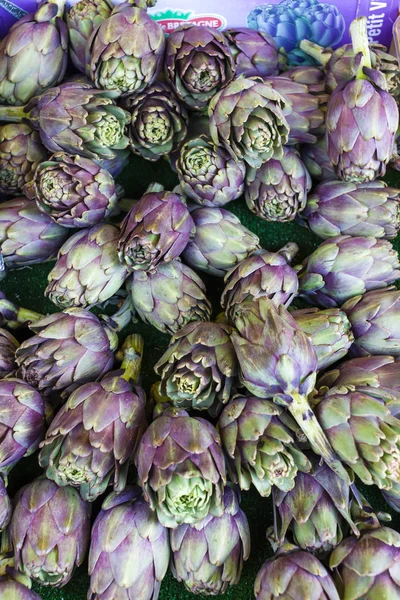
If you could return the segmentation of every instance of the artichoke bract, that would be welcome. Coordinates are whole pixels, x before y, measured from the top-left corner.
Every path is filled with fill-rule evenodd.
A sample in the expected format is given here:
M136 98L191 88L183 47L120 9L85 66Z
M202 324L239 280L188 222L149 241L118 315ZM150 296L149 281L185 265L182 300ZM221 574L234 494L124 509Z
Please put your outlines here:
M69 53L73 64L80 72L89 76L90 72L90 54L88 51L88 42L94 30L111 15L112 7L108 0L81 0L69 8L66 14L66 21L68 29L69 39Z
M47 214L42 213L32 201L24 197L20 197L0 203L0 250L6 266L10 268L16 268L46 261L54 257L69 235L68 230L55 223Z
M234 348L230 338L232 328L225 324L198 321L186 325L171 338L168 349L158 361L154 368L157 374L161 375L161 393L169 398L172 403L178 407L217 412L221 404L228 403L237 372L237 362Z
M299 66L296 66L284 71L283 77L288 78L295 82L308 86L309 92L318 95L326 91L326 87L325 74L321 68L313 65L303 65Z
M319 182L331 180L336 178L334 167L327 153L326 142L325 136L321 136L315 143L309 144L302 144L300 147L300 153L301 159L312 178L314 180Z
M272 157L258 169L249 168L246 175L245 198L248 208L257 216L269 221L287 222L292 220L306 207L307 195L311 188L311 178L297 151L286 146L281 158Z
M24 186L27 182L31 180L33 173L38 163L47 159L48 154L41 142L38 132L32 130L31 126L24 124L16 124L10 123L5 125L0 126L0 193L9 196L17 196L21 194Z
M28 196L36 200L38 208L49 215L55 222L64 227L76 228L89 227L99 224L109 216L117 207L117 196L115 183L113 178L108 171L100 167L92 160L78 156L72 156L62 152L54 154L48 161L43 161L37 167L32 178L32 182L25 189Z
M280 518L279 537L280 542L283 543L289 529L293 536L294 543L302 549L315 553L322 554L329 552L341 542L346 535L350 525L354 533L359 533L353 521L350 512L349 486L325 465L320 465L311 473L299 472L296 477L293 488L288 491L274 489L274 502Z
M9 498L4 480L1 476L0 479L0 531L3 531L8 525L10 521L12 513L12 507L10 498Z
M116 334L101 323L97 316L87 310L73 308L44 317L29 327L35 334L19 346L16 355L19 375L45 395L55 392L62 392L66 396L81 384L100 378L112 368L114 361L114 353L118 343Z
M126 265L129 271L153 271L160 261L168 262L178 257L183 251L194 234L195 228L193 220L181 196L171 192L150 190L132 207L122 223L118 246L119 257L121 264Z
M90 580L88 596L91 600L140 598L142 600L157 600L161 583L167 571L170 556L169 535L168 531L159 521L155 513L141 496L141 489L132 487L123 492L110 494L105 500L93 526L89 554L89 572ZM118 541L114 544L110 544L110 540L117 534Z
M240 307L241 303L248 298L258 298L262 296L268 297L276 306L283 305L288 306L297 294L298 286L298 281L296 272L290 265L291 260L298 250L297 244L291 243L275 253L264 250L256 250L225 275L225 287L221 297L221 305L226 311L227 317L232 321Z
M85 308L104 302L118 292L128 275L128 271L119 261L117 249L117 244L119 237L119 229L113 225L104 223L91 228L79 231L70 237L60 249L55 265L48 275L48 284L45 291L45 295L60 308L80 307Z
M65 74L68 57L68 34L66 25L63 19L65 0L49 0L40 5L35 13L28 14L15 23L0 44L0 100L2 104L23 105L35 96L39 95L48 88L56 85L61 82Z
M284 98L269 85L258 78L241 78L229 84L212 98L208 110L210 134L214 144L225 148L231 155L245 161L251 167L258 168L273 156L280 158L283 154L283 147L288 141L290 127L284 115L286 104Z
M16 340L14 336L4 329L0 329L0 379L2 379L11 373L16 369L15 356L15 352L19 345L18 341Z
M400 275L398 255L389 241L369 237L352 237L347 235L330 238L324 242L308 257L304 260L299 272L299 294L311 302L327 308L339 306L348 299L369 291L385 288L398 279Z
M318 559L310 553L299 550L296 546L286 543L276 554L263 565L257 575L254 587L255 600L301 600L310 597L311 592L314 598L320 600L340 600L335 584L328 571Z
M144 496L164 526L174 528L182 524L196 524L208 515L219 516L223 515L223 492L226 481L225 461L219 436L212 424L201 418L190 417L186 411L166 404L141 438L136 458L138 478L144 492Z
M305 333L310 337L318 362L317 368L320 370L324 369L341 360L348 352L354 341L354 336L351 328L351 324L344 310L333 308L322 310L315 308L308 308L292 311L291 315L302 330Z
M383 181L377 181L362 183L336 181L323 182L316 187L308 197L306 207L301 216L306 219L312 231L321 238L326 239L340 235L347 235L390 239L395 238L400 228L400 190L395 188L387 187Z
M39 313L20 307L7 299L4 293L0 289L0 326L5 326L12 329L16 329L20 327L26 327L31 323L39 320L44 316Z
M235 74L235 62L228 43L223 34L214 28L185 23L170 33L167 39L164 68L166 77L169 81L178 97L189 109L196 110L206 109L210 101L220 89L227 85L233 78Z
M247 77L259 76L262 77L274 75L278 75L280 68L284 66L285 58L283 54L279 51L276 43L272 36L261 31L255 31L254 29L237 27L239 28L229 29L224 31L224 35L227 39L235 62L236 70L236 76L243 75Z
M195 270L203 271L211 275L222 277L254 251L260 248L260 242L259 237L242 225L238 217L225 209L217 208L213 209L205 207L190 212L196 228L194 238L190 240L182 254L182 259Z
M240 197L244 190L244 183L246 171L245 163L239 159L235 159L223 148L215 145L206 133L191 137L182 147L176 165L180 185L184 195L200 205L208 207L220 207Z
M130 147L134 153L148 160L154 161L177 150L186 138L188 117L186 110L180 103L170 86L164 82L156 82L142 92L129 94L122 98L121 106L130 112L131 118L128 128Z
M38 594L21 583L17 581L0 578L0 593L1 597L5 600L41 600Z
M229 487L225 487L223 500L224 508L223 514L218 517L209 515L195 525L183 524L170 532L172 553L171 558L171 570L175 578L179 581L183 581L188 591L194 594L215 595L225 593L229 586L239 583L244 561L248 559L250 552L250 530L246 516L239 506L239 500L234 490Z
M62 587L71 579L74 568L83 563L89 544L91 506L81 499L77 491L70 487L58 487L54 482L42 477L20 489L15 499L15 505L9 531L15 555L15 565L18 570L44 586Z
M44 437L46 429L46 422L50 414L49 407L39 392L23 380L12 377L0 381L0 400L1 414L0 419L2 434L2 438L0 442L0 472L6 475L24 456L28 456L36 451Z
M161 68L165 49L165 37L161 26L155 21L142 9L132 6L128 1L114 8L110 17L100 24L91 37L89 42L88 51L90 55L90 76L97 87L109 90L114 90L121 94L129 92L140 92L150 85L157 77Z
M347 301L342 308L346 312L351 324L355 339L354 343L351 348L351 353L355 356L365 356L371 354L400 356L400 292L394 286L387 290L370 292L361 296L357 296Z
M133 304L136 311L142 320L152 325L162 332L174 334L188 323L195 321L208 321L211 316L211 306L206 296L206 291L204 283L192 269L178 259L165 263L161 263L154 272L135 271L130 286Z
M299 470L307 471L311 469L311 463L295 444L297 426L295 421L280 408L270 401L251 396L238 395L233 397L220 415L217 428L220 434L223 446L229 458L228 463L231 479L238 482L240 489L249 490L252 483L262 497L270 496L273 485L285 491L292 489L295 484L295 478Z
M134 456L140 438L147 426L145 410L146 397L143 389L135 383L138 379L143 351L143 339L134 335L127 338L123 347L124 356L121 367L123 373L109 373L99 382L87 383L75 390L61 408L52 422L40 447L39 463L46 471L46 475L60 486L71 485L78 489L83 500L94 501L111 483L115 491L121 491L125 488L129 466L133 463Z

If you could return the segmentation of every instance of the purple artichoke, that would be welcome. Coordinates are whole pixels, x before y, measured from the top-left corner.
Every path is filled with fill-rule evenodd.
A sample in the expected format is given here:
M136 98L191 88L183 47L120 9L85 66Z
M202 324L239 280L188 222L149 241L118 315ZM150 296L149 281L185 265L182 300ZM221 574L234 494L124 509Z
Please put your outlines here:
M322 183L315 188L308 198L306 207L302 214L315 234L324 239L328 239L340 235L347 235L390 239L395 238L400 228L400 190L388 187L384 182L378 181L362 183L344 182L335 180Z
M78 71L89 76L90 72L90 55L88 51L88 43L92 34L97 27L111 15L112 5L106 0L80 0L70 8L66 14L66 21L68 29L70 46L69 51L71 60Z
M134 205L125 218L121 226L121 231L118 246L119 257L122 264L126 265L129 271L141 270L146 271L154 270L160 261L168 262L178 257L186 247L190 238L193 237L195 228L193 220L181 197L173 192L149 191L142 196L141 200Z
M183 260L195 270L199 270L218 277L223 277L229 271L250 255L254 251L260 249L260 240L255 234L243 226L237 216L225 209L199 208L190 213L196 228L194 237L187 245L182 255Z
M84 560L89 544L91 506L81 499L77 491L70 487L58 487L54 482L42 477L20 489L15 499L15 506L10 526L10 537L14 548L16 568L42 585L56 587L62 587L71 579L75 565L79 566Z
M0 479L0 531L3 531L8 525L10 521L12 513L12 507L10 498L9 498L4 480L1 476ZM0 588L0 596L1 594L1 586Z
M126 149L118 150L114 151L114 158L108 159L94 159L94 161L98 166L107 171L115 178L119 175L128 164L131 155L129 149L125 148Z
M316 143L306 144L302 144L300 147L300 156L306 168L313 180L320 182L320 181L325 182L336 178L333 164L331 162L327 153L325 135L317 139Z
M127 600L135 598L142 600L157 600L161 583L167 571L170 555L169 537L168 530L159 522L155 513L150 508L147 502L141 497L139 488L130 488L121 493L111 493L103 503L102 508L93 525L89 555L89 567L90 585L88 595L89 600ZM116 543L109 543L113 539Z
M64 227L77 228L84 228L99 224L116 210L118 199L114 179L107 170L101 168L92 160L78 156L72 156L62 152L53 155L48 161L44 161L37 166L32 179L32 183L26 186L27 195L35 200L39 209L48 214L55 222Z
M235 62L236 70L236 76L243 75L246 77L252 77L256 76L265 77L279 74L280 68L285 67L285 56L280 52L274 39L268 34L248 28L239 28L225 30L224 35L228 41Z
M293 81L307 86L309 92L317 95L326 92L326 86L325 73L320 67L308 65L303 65L301 66L296 66L284 71L282 75L286 78L289 78Z
M50 414L48 406L38 391L22 380L14 377L0 380L0 428L1 432L0 451L0 473L6 474L24 457L30 455L38 449L40 443L44 437L46 429L46 422Z
M39 163L47 159L48 154L41 142L38 132L32 130L30 126L25 124L16 124L11 123L0 126L0 193L9 196L17 196L21 195L24 185L31 180L34 170Z
M29 327L35 335L22 343L16 352L16 360L18 367L18 374L45 395L55 392L63 392L63 396L67 396L77 387L89 381L93 381L100 378L112 368L114 361L114 352L117 346L117 337L115 333L102 325L98 318L92 313L84 309L72 308L44 317Z
M130 114L131 118L128 129L130 145L133 152L148 160L154 161L177 150L186 138L188 117L185 108L181 106L177 97L167 83L161 82L156 82L140 93L133 93L126 96L122 99L121 104Z
M60 486L71 485L78 489L83 500L94 501L111 483L115 491L121 491L125 488L129 466L133 461L138 443L147 426L145 407L146 400L144 390L138 385L131 385L130 381L139 374L143 348L143 340L138 336L129 336L124 345L124 359L122 363L122 374L108 374L99 382L87 383L74 391L60 410L51 424L40 447L39 463L46 471L46 475Z
M257 78L239 78L229 84L212 98L208 110L210 122L210 135L215 145L224 147L234 158L242 159L251 167L258 168L273 156L280 158L283 154L283 147L289 139L289 125L284 115L286 104L284 98L269 85Z
M223 491L226 483L225 462L218 433L211 423L203 419L190 417L185 410L171 407L167 404L151 424L141 439L136 457L136 462L139 481L144 491L144 496L164 526L175 528L183 524L196 524L209 514L215 517L222 515L224 510L223 501Z
M40 314L20 307L6 298L5 294L0 289L0 326L16 329L20 327L26 327L31 323L39 320L44 316Z
M268 221L290 222L306 207L307 195L311 188L311 178L297 151L285 146L282 158L271 158L258 169L249 168L246 175L245 198L248 208L256 215Z
M128 275L127 268L119 263L117 248L119 229L113 225L104 223L91 228L79 231L70 237L60 249L55 265L48 275L48 283L45 293L60 309L75 307L86 308L104 302L118 292Z
M209 515L195 525L183 524L171 531L171 569L174 576L178 581L183 581L187 590L194 594L216 595L225 593L229 586L239 583L243 562L248 559L250 552L250 529L246 516L239 506L239 500L234 490L229 487L225 487L223 501L224 507L222 515L217 517Z
M154 273L139 271L134 272L130 288L134 308L142 320L149 323L162 332L173 334L192 321L208 321L211 316L211 305L207 299L205 286L201 279L192 269L177 259L166 263L162 262Z
M6 578L0 578L0 595L3 599L8 600L41 600L39 595L35 592L18 581L10 580Z
M90 38L88 50L91 59L90 64L90 76L97 87L108 90L114 90L121 94L129 92L140 92L146 88L155 81L161 68L165 49L165 37L161 26L148 15L144 10L132 6L128 1L114 8L109 18L98 26Z
M16 268L46 261L54 257L69 235L68 230L55 223L48 215L41 212L33 202L24 197L20 197L0 203L0 248L5 264L10 268Z
M0 329L0 379L2 379L13 372L16 368L15 357L15 353L19 345L18 341L16 340L14 336L4 329Z
M68 57L68 37L67 28L63 18L65 0L49 0L39 5L35 13L28 14L15 23L0 44L0 100L2 104L23 105L35 96L38 96L48 88L56 85L62 81L66 69Z
M227 41L222 33L213 28L191 24L184 24L170 33L167 39L165 61L165 74L179 99L191 110L201 110L206 109L210 101L219 90L231 82L235 74L235 62Z
M298 280L296 272L290 265L291 260L298 250L297 244L289 244L276 253L260 250L255 251L227 273L225 277L225 288L221 297L221 305L225 310L229 320L233 321L237 312L240 311L241 304L244 300L264 296L268 297L277 307L280 305L289 306L297 293L298 287Z
M400 275L400 265L397 253L388 241L371 237L352 237L347 235L330 238L324 242L305 260L299 273L299 293L311 302L327 308L339 306L347 300L368 291L384 288L393 283Z

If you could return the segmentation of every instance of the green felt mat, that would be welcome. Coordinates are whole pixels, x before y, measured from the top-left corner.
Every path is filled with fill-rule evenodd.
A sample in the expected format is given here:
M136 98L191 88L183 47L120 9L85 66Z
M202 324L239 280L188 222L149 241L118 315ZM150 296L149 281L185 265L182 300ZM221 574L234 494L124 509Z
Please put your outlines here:
M242 495L242 507L250 521L252 540L252 549L249 561L245 564L240 584L231 588L225 595L214 597L232 600L251 600L253 596L253 586L256 573L266 558L272 554L265 537L265 530L272 522L272 507L270 499L262 499L253 490ZM226 207L240 217L241 221L259 236L263 247L268 250L277 250L290 241L296 242L300 248L299 254L296 258L299 262L316 248L321 241L308 230L294 223L286 224L267 223L251 214L243 201L239 200ZM43 296L48 273L52 267L52 263L45 264L10 272L1 284L1 288L11 300L38 312L56 312L57 308ZM176 177L166 162L162 160L155 164L133 157L118 180L124 187L128 197L139 198L151 181L161 182L168 189L172 189L177 183ZM124 336L132 332L137 332L143 335L145 342L145 351L143 365L143 385L147 391L156 377L153 371L153 366L168 345L169 336L162 334L152 327L139 322L131 325L122 332ZM83 565L75 574L72 581L59 591L38 586L34 587L43 600L86 600L88 581L86 573L87 566ZM9 488L11 495L21 486L40 473L35 455L22 461L18 467L11 473ZM160 600L188 600L195 597L186 591L182 584L177 583L169 573L161 586ZM224 284L221 279L201 275L206 283L209 297L213 302L215 316L219 311L219 298ZM359 486L373 506L382 511L391 512L377 489ZM400 175L392 171L385 180L392 185L400 185ZM393 513L393 527L400 531L400 514ZM393 243L399 251L399 238ZM99 503L95 503L95 512L99 507Z

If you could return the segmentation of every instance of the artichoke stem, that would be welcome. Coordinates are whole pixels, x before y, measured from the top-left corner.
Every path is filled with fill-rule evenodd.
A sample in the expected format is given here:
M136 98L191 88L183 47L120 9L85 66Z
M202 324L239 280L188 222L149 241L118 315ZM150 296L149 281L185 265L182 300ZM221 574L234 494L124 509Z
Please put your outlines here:
M25 326L32 323L39 321L44 316L41 314L22 307L17 307L17 324L15 325L10 323L9 326L13 328L21 326Z
M138 334L134 334L127 337L122 347L123 354L123 358L121 367L124 371L123 378L128 381L137 382L140 374L144 345L144 339Z
M306 39L305 39L300 42L300 49L307 53L310 56L318 61L322 65L324 68L329 61L332 55L332 50L323 47Z
M327 465L350 486L351 482L347 472L335 454L328 440L308 402L307 398L293 391L290 395L293 401L288 405L288 409L300 427L307 437L314 451L323 458Z
M154 182L147 187L145 194L152 193L156 193L164 191L164 186L161 184Z
M364 67L371 68L371 60L367 30L367 17L358 17L352 21L349 28L353 49L355 55L360 53L364 55L356 74L356 79L365 79L366 77L363 71Z
M24 113L24 107L18 106L0 106L0 122L4 122L19 123L25 119L29 119L29 113Z
M289 242L283 247L277 253L284 257L287 263L290 264L295 256L296 256L299 250L299 249L298 245L294 242Z
M126 213L130 211L139 201L140 200L135 200L128 198L120 198L118 202L118 206L119 210Z

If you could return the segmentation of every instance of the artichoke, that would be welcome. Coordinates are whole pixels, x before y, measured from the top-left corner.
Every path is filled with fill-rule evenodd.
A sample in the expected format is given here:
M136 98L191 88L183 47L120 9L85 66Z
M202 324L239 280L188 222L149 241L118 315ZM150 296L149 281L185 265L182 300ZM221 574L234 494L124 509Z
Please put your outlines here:
M246 516L239 506L239 500L234 490L229 487L225 487L223 501L224 507L222 516L217 517L209 515L195 525L183 524L171 531L171 570L175 578L179 581L183 581L187 590L191 593L205 595L216 595L225 593L229 586L239 583L243 562L248 559L250 552L250 530Z
M89 40L88 51L90 55L90 77L98 88L115 91L119 94L142 91L155 81L161 68L165 49L165 37L161 26L155 21L142 9L132 6L128 1L114 8L109 18L98 26Z
M98 166L107 171L115 178L119 175L128 164L131 155L129 150L130 149L126 148L121 150L116 150L114 153L114 158L110 159L94 159L94 161Z
M307 200L307 195L311 188L311 178L297 151L285 146L282 158L272 157L258 169L249 168L246 175L245 198L248 208L257 216L269 221L289 222L293 220L297 214L304 210Z
M154 273L148 273L141 271L134 272L130 288L134 308L143 321L149 323L164 333L174 334L187 324L193 321L208 321L211 316L211 305L207 299L205 286L201 279L192 269L177 259L166 263L162 262Z
M186 137L188 117L185 108L181 106L178 99L168 84L161 82L156 82L140 93L131 93L122 99L121 106L130 112L131 118L128 129L130 145L133 152L148 160L155 161L165 155L169 155L180 147Z
M361 296L357 296L347 301L342 308L346 312L351 324L355 340L350 352L355 356L365 356L371 354L400 356L400 292L394 286L386 290L369 292Z
M224 35L228 41L235 62L236 70L236 76L242 75L246 77L258 76L262 77L278 75L280 68L284 66L285 60L284 54L280 52L274 39L268 34L248 28L239 28L225 30Z
M275 556L265 562L257 575L254 587L255 600L301 600L315 598L315 600L340 600L335 584L328 571L318 559L310 553L299 550L296 546L286 543L278 551Z
M168 349L158 361L154 368L157 374L161 375L161 393L169 398L172 403L178 407L202 410L209 410L214 413L220 409L220 404L228 403L237 372L237 362L235 352L230 337L232 328L224 324L197 321L186 325L171 338Z
M91 227L100 223L116 210L118 199L114 180L108 171L100 167L92 160L78 156L72 156L61 152L53 155L48 161L44 161L38 165L33 176L32 183L25 187L28 196L36 200L38 208L49 215L55 222L64 227L76 228Z
M295 81L283 74L282 76L272 77L268 77L264 79L284 100L283 114L288 124L290 130L287 143L291 144L306 143L316 143L317 137L325 132L325 119L326 105L329 95L323 91L317 94L313 93L313 87Z
M30 126L25 124L15 124L12 123L0 126L0 193L9 196L17 196L21 194L24 186L27 182L31 180L34 170L39 163L47 159L47 152L41 142L38 132L32 130Z
M16 369L15 356L15 352L19 345L18 341L16 340L14 336L4 329L0 329L0 380L10 374Z
M121 493L112 493L105 500L93 526L89 555L89 569L90 583L88 596L91 600L122 599L136 598L142 600L157 600L161 583L168 569L170 551L168 530L159 522L156 515L150 508L147 502L141 497L139 488L130 488ZM110 543L112 539L117 543Z
M228 467L230 471L231 479L238 482L240 489L249 490L252 483L261 495L265 497L270 496L273 485L284 491L292 489L295 484L295 479L299 470L307 471L311 469L311 465L307 458L295 444L297 426L290 416L270 401L251 396L244 396L239 394L232 398L219 417L218 428L224 448L228 457Z
M126 267L120 264L118 257L117 246L119 235L119 229L113 225L104 223L91 228L79 231L70 237L60 249L56 263L48 276L48 284L44 294L61 309L76 307L86 308L104 302L117 293L122 286L128 274Z
M20 489L15 499L15 506L9 530L15 556L15 565L17 569L42 585L56 587L62 587L71 579L75 565L79 566L83 562L89 543L91 506L82 500L77 491L70 487L58 487L54 482L42 477Z
M0 578L0 594L3 600L41 600L39 595L18 581L10 580L6 578Z
M391 239L395 238L400 228L400 189L388 187L381 181L361 183L337 181L327 181L317 186L308 197L307 205L301 216L307 220L313 232L321 238L326 239L340 235L345 235Z
M0 249L6 266L10 268L16 268L46 261L54 257L68 236L68 230L55 223L48 215L41 212L33 202L24 197L20 197L0 203Z
M30 455L36 451L45 434L47 422L51 416L51 412L46 402L37 390L23 380L13 377L9 377L0 381L0 419L2 435L0 443L0 473L7 475L10 470L24 457Z
M114 361L113 351L117 348L117 337L115 333L102 325L98 318L92 313L84 309L73 308L44 317L29 327L35 334L20 345L15 356L18 367L18 375L46 395L56 392L63 392L63 396L67 396L77 387L87 382L99 379L112 368Z
M159 410L160 414L150 425L141 439L136 457L136 463L139 481L144 491L144 496L164 526L174 528L182 524L196 524L209 514L215 517L222 515L224 510L223 501L223 491L226 483L225 462L218 433L211 423L203 419L190 417L186 411L164 403L164 410Z
M7 492L6 485L3 478L0 476L0 531L3 531L8 525L10 521L12 513L12 508L11 501L9 497ZM0 594L1 592L1 586L0 588Z
M291 315L304 333L310 337L318 362L317 369L322 370L341 360L348 352L354 341L354 337L349 319L344 311L336 308L332 308L324 310L320 310L316 308L308 308L306 309L294 310Z
M0 44L0 104L23 105L35 96L39 95L48 88L56 85L62 81L66 70L68 55L68 37L67 28L63 18L65 0L49 0L40 4L35 13L27 14L17 21Z
M274 502L280 518L279 537L280 542L283 543L289 529L292 532L294 543L302 549L315 553L322 554L329 552L341 542L346 535L349 525L357 535L358 531L351 518L350 509L349 488L342 479L335 474L325 465L320 465L311 473L298 472L292 489L287 491L274 488Z
M16 329L20 327L26 327L31 323L39 320L44 316L40 314L18 306L6 298L5 294L0 289L0 326L5 326L12 329Z
M206 109L215 94L231 82L235 74L235 62L227 41L222 33L213 28L191 24L183 24L168 35L166 46L165 63L165 74L179 99L191 110L201 110Z
M347 235L330 238L324 242L308 257L304 260L299 273L299 293L309 301L328 308L338 306L347 300L365 292L386 287L394 282L400 275L400 265L397 253L388 241L371 237L352 237Z
M180 185L184 195L198 204L207 207L220 207L240 197L244 190L244 183L246 171L245 162L235 159L223 148L215 145L205 132L190 138L181 149L176 165Z
M77 70L89 76L90 72L90 55L88 51L88 43L92 34L102 22L109 18L111 14L112 7L108 0L80 0L72 6L66 14L66 21L68 29L70 46L69 51L71 60Z
M298 286L297 274L290 265L291 259L298 252L298 246L292 242L276 253L258 249L229 271L225 277L225 288L221 297L221 305L226 311L227 316L230 321L234 320L236 314L240 309L241 303L248 298L258 298L265 295L277 306L281 305L288 306L297 294Z
M281 158L283 154L283 147L288 141L290 127L284 115L286 103L283 97L268 84L257 78L239 78L229 84L212 98L208 110L210 122L210 134L214 144L225 148L232 156L243 160L251 167L258 168L272 157Z
M317 139L316 143L308 144L302 144L300 147L300 157L313 180L320 182L331 180L336 178L334 168L327 153L326 142L325 135Z
M107 489L111 482L115 491L121 491L125 488L129 466L133 461L138 443L147 426L145 410L145 393L139 385L131 385L138 379L143 350L143 339L135 335L127 338L124 344L124 358L121 367L123 371L119 374L108 374L99 382L87 383L75 390L57 414L47 431L45 439L40 446L39 463L46 471L46 476L61 486L71 485L79 489L80 495L84 500L93 501Z
M178 257L186 247L190 238L193 237L195 228L193 220L181 196L172 192L152 191L150 186L149 191L142 196L141 200L132 207L122 223L118 246L119 257L121 264L126 265L129 271L141 270L146 271L153 271L160 261L168 262Z
M183 260L195 270L199 270L218 277L224 277L226 273L247 257L254 251L260 249L260 240L255 234L243 226L237 216L224 209L199 208L190 213L196 228L194 237L187 245L182 255Z
M309 92L318 95L326 91L326 83L324 71L319 67L312 65L303 65L299 66L296 66L284 71L283 77L288 78L295 82L308 86Z

